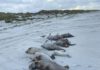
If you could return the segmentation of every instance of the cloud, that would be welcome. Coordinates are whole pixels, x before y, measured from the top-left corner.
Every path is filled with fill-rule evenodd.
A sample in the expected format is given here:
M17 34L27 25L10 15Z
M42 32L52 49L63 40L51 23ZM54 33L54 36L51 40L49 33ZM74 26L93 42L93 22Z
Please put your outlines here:
M0 0L0 11L3 12L34 12L44 9L50 10L53 9L99 9L100 11L100 0Z
M46 0L49 2L53 2L55 0Z
M78 0L76 1L78 2L75 7L71 7L70 9L74 9L77 10L81 9L88 10L94 9L95 10L100 10L100 4L99 6L100 2L97 0L91 0L90 2L90 0L79 2L78 1ZM88 2L87 3L87 1L88 1Z
M2 4L0 4L0 11L3 12L22 12L20 11L25 12L27 12L27 7L31 6L28 4L19 4L7 3L9 4L4 3Z

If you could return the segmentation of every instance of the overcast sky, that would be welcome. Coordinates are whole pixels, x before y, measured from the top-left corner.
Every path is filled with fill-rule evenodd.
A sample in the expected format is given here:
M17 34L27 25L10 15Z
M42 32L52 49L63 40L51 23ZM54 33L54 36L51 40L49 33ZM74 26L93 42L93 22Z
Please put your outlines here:
M53 9L99 9L100 11L100 0L0 0L0 12L34 12L44 9L50 10Z

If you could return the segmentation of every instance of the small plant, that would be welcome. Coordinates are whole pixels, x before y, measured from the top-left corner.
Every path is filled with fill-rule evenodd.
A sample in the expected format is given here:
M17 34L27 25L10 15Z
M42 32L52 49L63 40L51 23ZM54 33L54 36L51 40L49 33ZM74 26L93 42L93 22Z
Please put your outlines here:
M12 23L14 21L10 19L6 19L5 22L8 23Z

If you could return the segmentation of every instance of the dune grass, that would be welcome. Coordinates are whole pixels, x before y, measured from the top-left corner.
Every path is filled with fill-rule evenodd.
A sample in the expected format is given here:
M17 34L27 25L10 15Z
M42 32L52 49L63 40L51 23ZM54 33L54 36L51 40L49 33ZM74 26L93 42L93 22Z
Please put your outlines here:
M51 15L55 15L56 18L57 16L57 14L62 14L60 15L66 14L67 15L72 14L85 13L91 12L94 11L98 11L96 10L41 10L41 11L34 13L28 13L30 12L24 13L8 13L0 12L0 21L4 20L6 23L12 23L14 21L22 21L31 20L35 19L31 17L33 16L37 16L38 15L42 16L43 15L48 15L46 16Z

